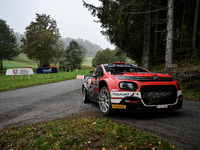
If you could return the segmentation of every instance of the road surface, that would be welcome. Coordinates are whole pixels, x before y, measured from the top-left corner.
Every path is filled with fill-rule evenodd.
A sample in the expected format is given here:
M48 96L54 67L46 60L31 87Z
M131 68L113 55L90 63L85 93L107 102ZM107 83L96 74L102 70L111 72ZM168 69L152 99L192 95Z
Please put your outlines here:
M82 83L87 80L79 80L75 79L71 80L48 84L31 87L15 90L3 92L0 92L0 128L3 128L11 126L22 126L27 124L31 124L63 117L78 116L92 116L103 117L100 113L98 106L98 104L92 102L84 104L82 101L81 88ZM170 112L157 112L127 113L116 112L113 116L109 117L110 119L124 123L132 126L145 132L148 132L167 142L172 143L178 148L182 148L183 150L194 149L200 149L200 102L194 101L190 101L184 100L183 108L179 110Z

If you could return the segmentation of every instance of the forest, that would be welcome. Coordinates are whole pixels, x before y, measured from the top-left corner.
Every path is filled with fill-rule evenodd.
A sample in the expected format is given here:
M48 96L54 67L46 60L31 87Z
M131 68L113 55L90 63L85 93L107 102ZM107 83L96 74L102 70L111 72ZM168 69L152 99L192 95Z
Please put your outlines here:
M200 52L200 43L199 0L166 0L164 1L158 0L98 0L103 4L97 7L87 3L84 1L85 8L89 10L92 15L99 19L95 21L102 24L101 25L103 29L102 34L106 36L110 41L113 44L117 47L129 57L136 61L139 64L148 69L156 65L165 63L167 58L165 54L169 54L166 50L169 43L167 40L170 39L172 44L170 55L169 57L172 57L172 61L171 64L177 64L181 65L181 63L191 60L199 60ZM169 32L171 32L172 38L167 38ZM150 63L146 66L144 65L146 62ZM169 16L169 11L173 15ZM171 24L170 28L166 27ZM171 3L171 6L168 4Z

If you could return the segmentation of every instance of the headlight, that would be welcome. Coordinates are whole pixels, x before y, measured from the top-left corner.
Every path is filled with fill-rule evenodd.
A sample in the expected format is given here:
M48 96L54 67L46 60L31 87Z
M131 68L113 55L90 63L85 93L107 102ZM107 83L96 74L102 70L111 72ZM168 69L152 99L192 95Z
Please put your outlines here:
M136 83L130 82L120 82L119 84L119 88L123 90L129 90L136 91L138 87Z

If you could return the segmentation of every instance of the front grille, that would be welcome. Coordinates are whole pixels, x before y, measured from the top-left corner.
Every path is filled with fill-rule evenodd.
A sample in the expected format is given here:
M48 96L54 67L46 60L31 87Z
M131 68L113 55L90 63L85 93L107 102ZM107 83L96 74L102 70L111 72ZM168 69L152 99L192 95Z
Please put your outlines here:
M147 105L151 105L168 104L172 104L176 102L177 94L177 90L175 86L169 85L171 86L145 86L141 87L141 92L142 98L145 104Z

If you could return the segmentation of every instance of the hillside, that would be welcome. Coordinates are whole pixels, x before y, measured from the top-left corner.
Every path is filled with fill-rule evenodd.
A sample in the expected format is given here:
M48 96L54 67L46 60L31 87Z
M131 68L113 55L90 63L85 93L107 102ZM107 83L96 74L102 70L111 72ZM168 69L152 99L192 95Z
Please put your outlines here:
M91 42L87 40L81 39L75 39L68 37L64 38L60 38L60 39L64 44L64 46L65 50L68 45L69 47L69 42L70 44L71 40L75 40L76 41L81 45L85 47L87 51L86 54L88 56L96 56L94 55L98 52L96 51L103 50L100 46ZM20 47L22 43L21 44L21 40L24 36L25 38L25 35L20 33L15 33L15 35L17 39L18 47Z

